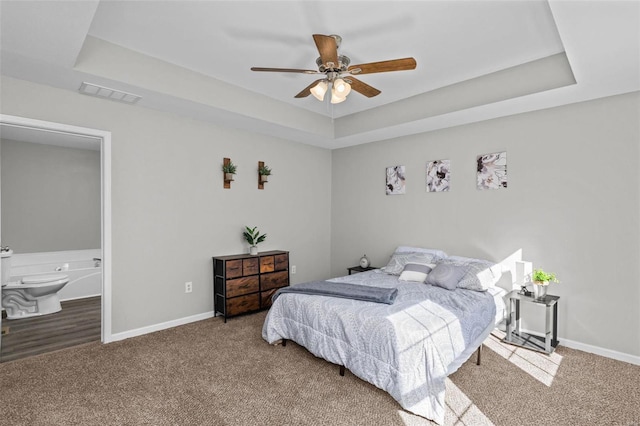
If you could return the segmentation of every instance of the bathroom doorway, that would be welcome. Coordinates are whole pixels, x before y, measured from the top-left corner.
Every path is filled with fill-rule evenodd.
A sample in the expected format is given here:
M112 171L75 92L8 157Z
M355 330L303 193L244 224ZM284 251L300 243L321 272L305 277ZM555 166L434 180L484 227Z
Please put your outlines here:
M93 236L81 235L90 239L76 244L83 246L99 244L99 249L87 250L63 250L64 256L69 260L57 259L58 252L42 253L45 257L35 259L41 263L53 261L60 273L67 275L76 282L81 281L85 283L82 290L90 294L79 295L77 285L60 290L62 302L63 310L57 314L45 315L37 317L4 321L0 318L0 326L11 333L12 321L17 331L32 319L42 322L48 317L59 316L64 312L68 318L78 317L91 310L99 316L99 338L104 343L111 341L111 134L105 131L0 114L0 139L12 141L6 144L13 149L27 147L32 148L38 144L45 149L50 149L48 155L55 157L57 151L67 151L83 157L95 156L93 161L99 166L94 187L99 192L94 199L95 208L93 224L99 228ZM17 259L18 266L11 272L35 272L24 267L33 261L24 259L30 256L11 256ZM71 325L77 332L75 338L80 342L81 326ZM0 241L4 246L3 230L0 225ZM0 335L0 351L4 341ZM68 248L72 248L73 242L68 242ZM0 203L0 218L3 210ZM77 232L85 235L92 232ZM68 239L59 235L57 239ZM53 351L56 344L50 345ZM8 334L7 343L11 342ZM26 142L20 147L20 142Z

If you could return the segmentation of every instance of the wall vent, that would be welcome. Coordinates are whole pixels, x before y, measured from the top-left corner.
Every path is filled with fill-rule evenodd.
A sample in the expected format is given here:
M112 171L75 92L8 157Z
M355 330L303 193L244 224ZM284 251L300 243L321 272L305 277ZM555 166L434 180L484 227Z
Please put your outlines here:
M109 88L91 83L83 82L78 91L83 94L131 104L135 104L142 98L141 96L114 89Z

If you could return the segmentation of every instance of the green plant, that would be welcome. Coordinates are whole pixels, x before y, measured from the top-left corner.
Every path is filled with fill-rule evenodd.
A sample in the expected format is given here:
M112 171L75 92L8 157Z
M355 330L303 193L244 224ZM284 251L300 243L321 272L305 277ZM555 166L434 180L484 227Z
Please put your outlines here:
M532 280L535 282L553 282L558 283L561 281L559 281L554 273L548 273L541 269L536 269L533 271Z
M268 176L271 174L271 169L266 165L262 165L264 166L259 167L258 171L259 173L259 175L263 175Z
M266 239L267 234L260 234L256 227L250 228L247 226L245 226L245 231L243 231L243 235L245 239L251 246L255 246L262 242Z
M228 173L235 174L237 169L237 166L231 161L230 160L228 164L223 164L222 169L224 173Z

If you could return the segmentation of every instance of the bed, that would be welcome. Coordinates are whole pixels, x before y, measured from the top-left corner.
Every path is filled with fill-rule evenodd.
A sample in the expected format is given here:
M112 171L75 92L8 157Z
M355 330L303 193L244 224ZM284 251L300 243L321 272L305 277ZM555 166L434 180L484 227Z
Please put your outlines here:
M347 368L356 376L388 392L404 409L442 424L445 412L445 378L456 370L480 347L504 312L503 290L492 285L480 291L463 288L449 289L441 286L400 279L404 274L392 274L388 264L385 271L375 270L333 279L329 281L385 288L398 288L393 305L340 298L301 294L281 294L274 302L265 320L262 335L271 344L288 339L301 345L318 357ZM464 263L463 258L455 258L428 256L430 260L454 265ZM403 269L413 262L404 262Z

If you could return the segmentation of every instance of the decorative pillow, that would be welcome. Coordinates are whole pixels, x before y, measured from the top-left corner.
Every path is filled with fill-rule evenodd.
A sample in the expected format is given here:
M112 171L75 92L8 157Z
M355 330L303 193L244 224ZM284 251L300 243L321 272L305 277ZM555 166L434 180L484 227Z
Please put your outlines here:
M500 264L481 259L469 258L458 256L451 256L443 260L444 263L463 266L467 266L467 271L458 284L457 287L477 291L485 291L496 284L501 277L502 273L502 268Z
M450 290L455 290L463 276L467 273L467 267L463 265L457 265L450 263L438 263L426 277L426 283L444 288Z
M407 263L418 263L423 264L436 263L437 259L434 255L429 253L409 252L394 253L389 262L383 269L386 273L394 275L399 275L403 270Z
M407 263L404 267L402 272L399 277L399 280L405 281L420 282L424 282L428 274L436 264L434 264Z

